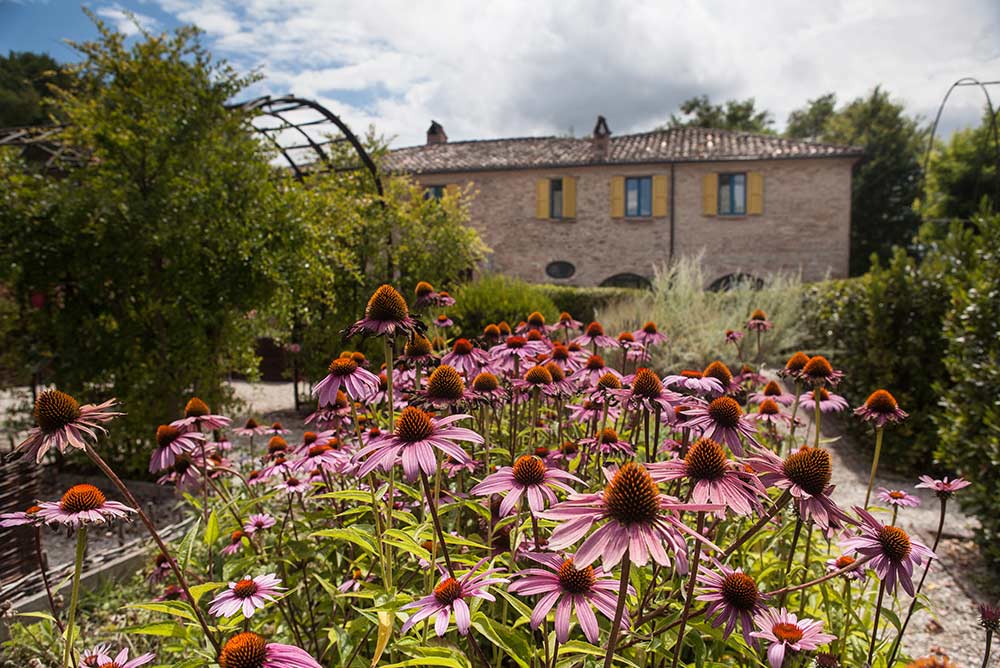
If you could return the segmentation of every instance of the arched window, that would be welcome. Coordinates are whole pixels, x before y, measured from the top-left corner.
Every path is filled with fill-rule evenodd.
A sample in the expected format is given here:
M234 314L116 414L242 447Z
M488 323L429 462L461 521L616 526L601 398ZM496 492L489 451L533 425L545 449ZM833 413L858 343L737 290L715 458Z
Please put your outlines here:
M712 282L708 289L713 292L726 291L732 290L739 287L748 287L751 289L758 290L764 287L764 280L748 273L733 273L721 277Z
M648 289L652 287L651 282L645 277L632 273L619 273L608 278L601 282L600 287L618 287L625 288Z
M555 261L548 264L545 269L546 273L550 278L557 279L567 279L571 277L575 274L575 267L572 263L564 261Z

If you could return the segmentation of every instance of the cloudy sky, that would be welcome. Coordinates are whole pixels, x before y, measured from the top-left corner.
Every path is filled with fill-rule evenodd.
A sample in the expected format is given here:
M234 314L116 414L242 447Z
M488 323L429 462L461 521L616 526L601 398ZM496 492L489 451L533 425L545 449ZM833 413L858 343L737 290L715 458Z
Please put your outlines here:
M881 83L913 113L932 118L948 85L964 75L1000 81L1000 3L996 0L828 0L824 2L745 2L741 0L585 0L554 3L536 0L339 1L335 0L90 0L83 5L128 34L138 30L124 15L129 10L146 29L160 32L188 22L200 25L213 52L246 70L257 69L266 79L247 94L294 94L320 100L359 131L372 123L398 147L422 142L431 118L442 123L451 139L591 132L597 114L605 114L614 133L648 130L665 121L684 99L704 93L716 101L753 96L775 115L780 130L790 110L830 90L845 102ZM96 35L77 0L0 0L0 49L46 51L62 62L76 59L64 39L85 40ZM954 93L942 123L945 131L979 122L983 100L980 92L969 88ZM991 88L994 100L1000 100L1000 86Z

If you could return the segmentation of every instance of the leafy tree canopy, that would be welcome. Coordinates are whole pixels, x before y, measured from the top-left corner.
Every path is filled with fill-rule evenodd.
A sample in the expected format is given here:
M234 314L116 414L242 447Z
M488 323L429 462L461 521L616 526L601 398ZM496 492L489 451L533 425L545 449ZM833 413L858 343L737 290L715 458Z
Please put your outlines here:
M72 76L48 54L10 51L7 56L0 56L0 127L7 127L44 124L50 122L50 116L53 112L50 86L65 88L69 85Z
M673 114L667 124L667 128L692 127L711 128L763 133L773 133L773 116L768 110L757 110L755 99L751 97L744 100L729 100L722 104L712 104L707 94L688 99L681 104L680 109L681 115Z
M810 139L815 140L823 138L828 123L835 113L836 101L836 93L827 93L815 99L809 100L803 108L791 112L786 125L785 136L797 139Z
M1000 155L994 133L994 123L1000 126L1000 111L992 122L988 108L979 127L956 131L945 145L938 146L929 163L927 215L931 218L968 220L985 211L997 211L1000 203Z

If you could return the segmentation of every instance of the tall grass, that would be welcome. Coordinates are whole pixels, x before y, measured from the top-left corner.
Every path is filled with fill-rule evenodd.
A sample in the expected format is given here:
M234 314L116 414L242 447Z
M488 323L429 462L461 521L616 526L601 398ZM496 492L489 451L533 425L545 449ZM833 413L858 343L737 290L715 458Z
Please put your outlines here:
M650 319L669 337L668 343L654 351L653 364L661 370L700 369L713 360L720 359L738 369L739 360L735 346L725 340L725 330L739 330L746 334L742 342L744 360L754 363L762 362L772 367L783 364L788 354L801 346L807 335L801 314L802 284L798 274L776 273L767 278L760 289L750 283L739 283L729 291L713 292L704 289L707 281L702 269L701 256L682 258L671 266L658 269L651 290L604 308L599 318L611 335L624 330L634 330ZM764 311L775 327L762 335L761 357L757 359L756 334L745 331L744 326L752 311L759 308Z

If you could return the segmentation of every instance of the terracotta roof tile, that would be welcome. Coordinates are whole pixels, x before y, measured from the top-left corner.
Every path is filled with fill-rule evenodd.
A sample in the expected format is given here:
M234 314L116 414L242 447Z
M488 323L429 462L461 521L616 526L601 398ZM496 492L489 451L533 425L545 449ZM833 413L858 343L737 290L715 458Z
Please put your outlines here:
M427 173L481 171L616 164L641 164L663 162L679 162L848 157L861 157L863 150L857 147L788 139L777 136L701 128L678 128L635 134L609 137L606 155L602 156L591 138L535 137L451 142L402 148L391 151L386 158L385 167L394 172Z

